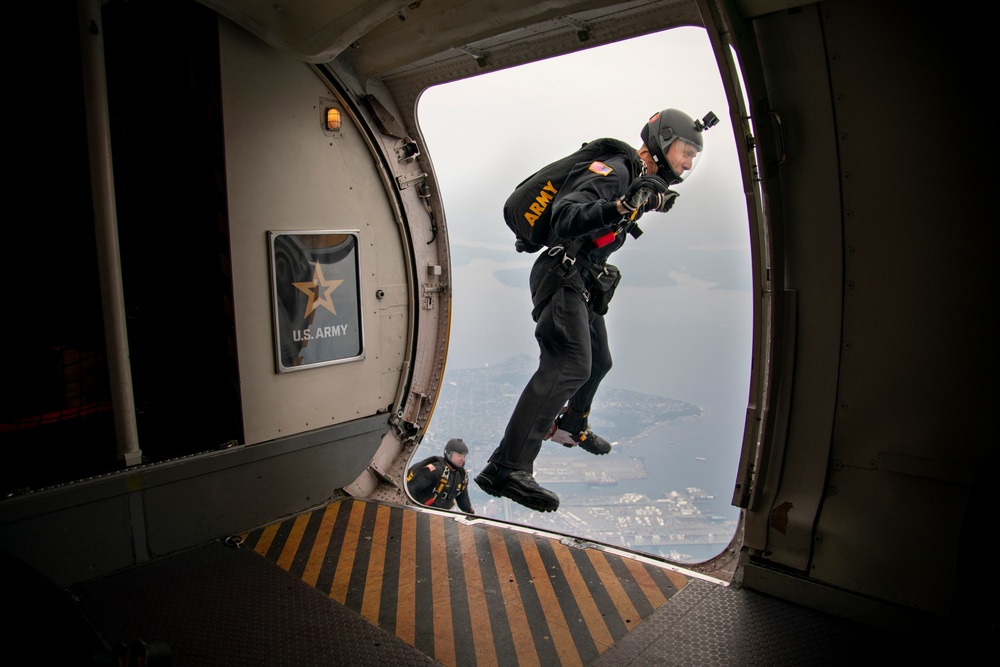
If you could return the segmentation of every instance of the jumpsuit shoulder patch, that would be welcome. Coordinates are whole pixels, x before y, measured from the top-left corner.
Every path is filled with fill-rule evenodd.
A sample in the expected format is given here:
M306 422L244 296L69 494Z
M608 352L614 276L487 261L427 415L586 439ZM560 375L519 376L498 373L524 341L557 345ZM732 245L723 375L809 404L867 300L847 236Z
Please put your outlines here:
M432 472L436 470L436 467L431 463L432 464L427 464L426 468Z
M606 176L612 173L613 169L604 163L599 161L595 161L587 168L591 171L597 174L602 176Z

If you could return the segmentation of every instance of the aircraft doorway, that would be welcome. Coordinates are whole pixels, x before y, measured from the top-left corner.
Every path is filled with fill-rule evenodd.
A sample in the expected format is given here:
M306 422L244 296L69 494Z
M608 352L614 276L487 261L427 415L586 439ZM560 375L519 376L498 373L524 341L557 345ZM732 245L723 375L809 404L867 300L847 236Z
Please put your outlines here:
M599 458L578 449L545 442L534 469L537 481L560 495L560 511L542 514L486 494L470 481L470 491L476 514L637 550L682 563L707 561L725 550L736 530L740 511L731 502L742 441L751 369L753 298L748 220L732 130L726 120L706 137L706 152L691 179L674 187L681 194L672 212L642 218L643 238L629 241L612 259L624 275L606 319L615 366L601 385L590 418L591 428L614 444L611 454ZM442 390L424 438L410 462L442 453L449 438L462 437L470 449L466 467L472 480L498 443L516 400L538 361L527 276L537 255L518 254L500 211L509 192L530 172L595 138L609 135L639 147L642 123L655 111L673 106L699 118L710 110L727 120L728 106L707 35L702 28L681 28L429 89L421 97L417 115L445 202L454 280L454 300L448 357ZM592 85L612 72L614 85L630 92L628 104L596 101ZM686 67L661 67L664 62L686 62Z

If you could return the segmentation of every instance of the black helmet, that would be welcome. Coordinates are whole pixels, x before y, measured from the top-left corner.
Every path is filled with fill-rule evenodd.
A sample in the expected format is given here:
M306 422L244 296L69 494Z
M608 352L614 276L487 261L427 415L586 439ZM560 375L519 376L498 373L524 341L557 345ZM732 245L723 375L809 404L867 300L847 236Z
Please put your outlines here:
M692 171L700 156L704 146L702 132L720 122L714 113L710 111L702 121L695 120L685 113L675 109L666 109L653 115L641 131L641 137L657 166L657 174L670 185L682 182ZM691 164L678 173L666 158L671 146L678 139L687 147L689 153L685 159Z
M468 454L469 449L462 439L458 438L453 438L447 442L444 452L445 458L451 461L451 453Z

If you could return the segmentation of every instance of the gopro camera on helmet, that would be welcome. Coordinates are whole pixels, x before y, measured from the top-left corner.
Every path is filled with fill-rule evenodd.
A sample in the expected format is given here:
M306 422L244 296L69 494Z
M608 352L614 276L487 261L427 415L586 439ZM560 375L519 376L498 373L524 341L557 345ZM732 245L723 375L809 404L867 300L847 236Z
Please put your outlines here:
M719 118L710 110L701 121L695 121L695 128L700 131L703 131L715 126L719 123Z

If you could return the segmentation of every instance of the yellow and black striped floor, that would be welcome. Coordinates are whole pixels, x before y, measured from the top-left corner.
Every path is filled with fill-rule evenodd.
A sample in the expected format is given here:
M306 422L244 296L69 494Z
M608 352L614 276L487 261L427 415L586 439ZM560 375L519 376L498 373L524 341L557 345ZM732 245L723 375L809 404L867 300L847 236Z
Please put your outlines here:
M376 502L342 499L310 512L72 587L73 604L89 626L108 647L141 641L170 649L170 667L200 666L277 667L360 667L394 665L465 667L580 666L595 667L726 667L755 666L784 667L868 664L874 662L920 664L922 647L865 626L690 574L650 559L489 521Z
M349 499L243 535L246 546L381 628L445 665L587 665L636 627L687 583L687 577L663 567L592 548L571 547L557 540L476 521L467 522L448 515Z

